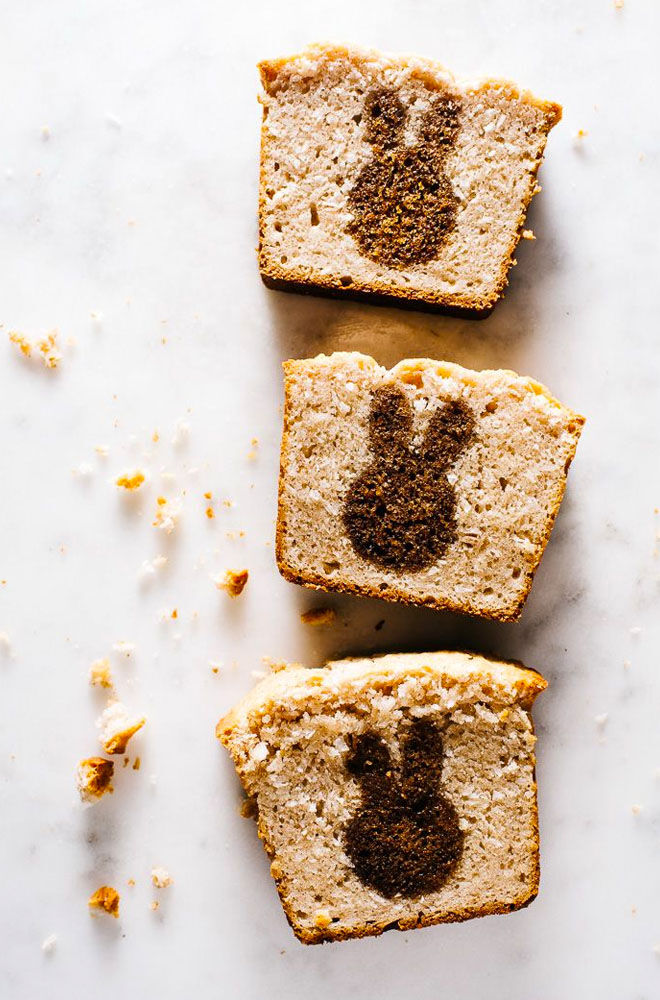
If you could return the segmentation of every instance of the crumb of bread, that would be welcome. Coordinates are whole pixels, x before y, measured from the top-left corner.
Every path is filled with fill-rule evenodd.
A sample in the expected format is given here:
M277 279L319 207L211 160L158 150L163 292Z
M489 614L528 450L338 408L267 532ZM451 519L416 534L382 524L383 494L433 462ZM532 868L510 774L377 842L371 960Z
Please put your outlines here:
M153 900L150 904L150 908L152 911L156 911L158 909L160 904L158 900Z
M135 879L131 878L130 877L127 881L127 886L132 887L134 887L136 883L135 884Z
M17 345L25 357L30 357L32 353L32 343L22 334L16 331L10 331L8 335L11 342Z
M36 346L41 358L41 360L45 367L51 369L57 368L61 360L62 356L57 347L57 332L55 330L36 341Z
M613 4L615 9L618 10L622 10L624 7L624 0L614 0Z
M159 555L151 560L144 560L141 567L139 574L142 578L153 576L156 572L164 567L167 563L167 557L163 555Z
M152 869L151 876L152 882L154 886L161 889L166 888L173 884L173 880L167 870L162 867L156 867Z
M209 505L205 510L206 516L209 519L214 519L215 517L215 513L213 507Z
M3 631L4 632L0 632L0 650L6 654L10 653L12 649L11 641L8 633Z
M584 139L589 135L588 131L583 129L579 129L574 135L575 140L579 142Z
M223 501L223 505L227 508L231 508L235 506L235 502L229 498L225 498Z
M594 721L599 728L604 727L608 720L608 713L603 713L594 717Z
M219 672L223 665L220 661L216 661L210 660L209 664L213 673L217 674Z
M135 643L124 641L119 641L113 644L113 649L118 653L128 658L132 656L135 651L136 647Z
M91 913L96 910L105 912L115 918L119 918L119 910L120 896L115 888L108 886L102 886L89 897L88 904Z
M130 716L124 705L118 701L111 701L97 721L97 726L100 730L99 740L105 752L114 755L123 754L131 737L143 727L146 721L144 716Z
M101 757L92 757L79 762L77 772L77 785L81 799L85 802L91 802L101 798L107 793L113 793L112 781L114 770L114 763Z
M110 665L108 658L102 658L94 661L91 665L89 672L89 683L93 686L99 686L105 688L113 688L113 683Z
M96 445L94 449L97 454L103 458L107 457L109 453L109 449L107 445L99 444L101 445Z
M217 588L225 591L233 598L239 596L244 589L248 581L249 573L247 569L239 570L228 569L223 573L212 578Z
M302 623L312 626L323 626L328 625L334 622L336 618L336 611L332 608L315 608L301 614L300 619Z
M269 673L277 673L290 667L297 666L295 667L301 666L301 664L295 663L291 663L287 661L279 659L274 659L268 656L262 656L261 661Z
M42 943L42 951L46 954L51 954L55 950L57 943L57 934L52 934L47 936Z
M146 477L143 471L138 469L120 474L115 481L117 486L129 491L134 491L139 489L146 481Z
M643 808L640 804L634 804L631 806L631 810L633 814L634 815L638 815L642 812Z
M141 765L141 760L140 756L136 756L136 757L132 765L132 769L136 771L140 769Z
M190 424L185 421L181 420L177 422L174 434L172 438L172 445L175 447L182 445L190 434Z
M524 229L522 232L522 238L526 240L532 241L537 239L532 229Z
M623 665L624 669L628 670L631 666L632 665L630 660L624 660Z
M178 498L169 501L163 496L157 498L157 508L153 523L153 526L170 534L174 531L181 511L181 504Z
M314 921L315 925L320 929L324 929L331 925L331 918L327 910L320 910L315 913Z

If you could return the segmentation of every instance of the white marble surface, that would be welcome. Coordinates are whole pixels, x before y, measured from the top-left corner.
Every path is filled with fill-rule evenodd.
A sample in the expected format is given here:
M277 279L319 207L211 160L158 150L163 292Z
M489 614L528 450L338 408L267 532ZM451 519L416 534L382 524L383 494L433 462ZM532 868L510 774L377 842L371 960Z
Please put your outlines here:
M654 0L628 0L620 11L608 0L361 0L309 3L27 0L0 4L2 119L0 182L2 300L0 342L0 625L13 647L0 653L0 997L130 997L453 998L649 1000L660 995L659 839L660 783L658 625L660 497L657 327L659 130L654 118L660 9ZM297 944L284 921L253 826L238 815L238 783L212 732L216 720L251 683L263 655L318 663L327 655L364 650L428 649L455 645L522 658L551 680L537 707L543 876L539 899L527 910L511 916L311 949ZM272 551L283 358L337 348L360 348L386 363L424 353L471 366L512 367L539 378L588 418L560 517L521 624L504 626L350 599L331 599L339 620L331 630L306 630L297 615L320 600L278 578ZM433 55L466 74L506 74L565 105L565 119L552 135L530 224L539 238L521 247L508 296L488 321L477 323L287 296L262 289L254 261L258 129L256 61L326 37ZM95 721L102 701L86 682L89 663L111 655L121 696L150 719L134 745L143 767L120 772L115 795L84 812L74 791L74 763L95 749ZM54 374L22 361L4 335L11 328L33 336L53 327L75 342ZM156 494L186 490L180 528L169 540L150 527ZM121 920L90 920L86 896L105 881L122 889ZM250 567L249 587L235 604L214 589L208 574L238 563ZM133 463L149 468L152 481L133 504L118 496L111 477ZM168 868L176 881L154 914L148 874L154 864ZM160 551L169 555L168 568L147 587L137 581L141 563ZM202 493L236 501L207 521ZM136 643L134 658L121 661L111 646L120 639ZM190 423L188 439L171 444L179 420ZM177 607L179 618L159 624L159 611ZM58 944L49 956L40 945L53 932ZM260 439L256 461L247 458L253 435ZM92 466L87 478L71 474L82 462Z

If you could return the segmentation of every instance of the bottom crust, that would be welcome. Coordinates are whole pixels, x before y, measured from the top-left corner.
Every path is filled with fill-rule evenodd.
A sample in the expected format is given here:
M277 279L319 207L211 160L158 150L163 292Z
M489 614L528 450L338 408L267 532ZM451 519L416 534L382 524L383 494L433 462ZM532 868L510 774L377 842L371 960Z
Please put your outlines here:
M260 273L263 283L270 289L301 294L353 300L378 305L447 315L467 319L481 320L489 317L501 295L499 295L490 303L484 305L462 306L445 303L440 299L436 300L412 297L403 290L399 293L363 289L350 286L344 287L312 280L298 280L272 276L263 268Z

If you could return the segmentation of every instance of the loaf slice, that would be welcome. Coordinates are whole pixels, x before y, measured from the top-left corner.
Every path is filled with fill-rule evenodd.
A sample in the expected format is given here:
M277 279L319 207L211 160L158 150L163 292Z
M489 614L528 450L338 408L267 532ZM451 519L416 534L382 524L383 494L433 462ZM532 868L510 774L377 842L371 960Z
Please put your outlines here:
M477 371L427 359L402 361L389 371L369 357L354 352L285 362L285 409L281 458L276 552L279 570L286 579L316 589L340 591L513 621L521 612L563 496L568 469L585 419L561 404L540 384L509 371Z
M247 795L257 804L258 826L287 918L300 941L315 943L513 911L533 901L539 885L539 856L532 701L547 683L535 672L467 653L442 652L431 654L400 654L335 662L322 669L288 668L265 679L217 725L217 736L229 750Z
M438 63L409 56L396 57L354 48L316 44L296 56L260 63L263 112L259 217L259 262L262 278L270 288L345 296L477 316L487 315L503 292L531 198L538 189L536 179L549 131L561 119L561 106L538 99L509 82L493 79L470 84L460 82Z

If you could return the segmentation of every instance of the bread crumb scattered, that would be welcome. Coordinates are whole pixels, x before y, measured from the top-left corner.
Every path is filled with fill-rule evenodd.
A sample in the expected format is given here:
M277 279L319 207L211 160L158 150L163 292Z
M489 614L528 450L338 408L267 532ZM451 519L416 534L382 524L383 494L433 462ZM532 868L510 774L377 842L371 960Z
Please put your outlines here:
M624 7L624 0L613 0L613 5L616 11L617 10L622 10Z
M524 229L522 232L522 238L526 240L532 241L537 239L532 229Z
M178 447L184 443L190 434L190 424L185 421L181 420L177 422L177 423L173 437L171 442L174 447Z
M167 563L167 557L163 555L158 555L152 561L144 560L138 575L143 578L153 576L156 572L164 567Z
M573 137L576 143L579 144L589 135L588 131L583 129L579 129L574 135Z
M134 770L139 770L141 766L141 760L140 756L136 756L136 757L133 763L132 768Z
M603 713L594 717L594 721L598 727L603 728L607 722L609 717L608 713Z
M320 929L324 929L328 927L331 923L331 918L327 910L321 910L316 912L314 919L315 926Z
M631 666L632 665L630 660L624 660L623 665L624 669L628 670Z
M107 793L113 793L112 781L114 770L114 763L101 757L93 757L80 761L77 771L77 785L81 799L85 802L91 802L99 799Z
M213 673L217 674L219 672L223 665L220 661L215 661L211 660L209 663Z
M256 459L257 455L257 449L259 445L259 441L255 436L251 440L251 449L248 453L247 457L250 461Z
M336 618L336 611L332 608L315 608L301 614L300 619L303 624L314 626L325 626L334 622Z
M99 740L105 752L114 755L123 754L131 737L143 727L146 721L144 716L130 716L124 705L118 701L113 701L107 707L97 721L97 726L100 730Z
M97 454L103 458L107 457L109 453L109 449L107 445L96 445L94 449Z
M136 649L136 645L134 643L126 641L119 641L113 644L113 649L118 653L128 658L132 656Z
M638 815L642 812L643 808L642 805L638 804L634 804L631 806L631 810L633 814L634 815Z
M157 497L157 508L153 524L153 526L170 534L174 531L181 512L181 503L179 499L175 498L169 501L164 497Z
M215 517L215 513L213 507L209 505L206 509L205 511L207 519L214 519Z
M248 582L249 573L247 569L239 570L227 569L224 574L213 577L212 578L217 588L225 591L233 598L240 595Z
M93 686L99 686L103 688L113 688L113 683L109 660L106 658L94 660L89 671L89 683Z
M58 332L54 330L33 342L17 331L10 331L8 335L11 342L18 346L22 354L26 357L38 356L46 368L52 369L57 368L62 357L57 347L57 340Z
M108 886L102 886L94 892L87 902L91 912L98 910L102 911L116 918L119 918L119 910L120 896L115 888Z
M135 884L135 879L131 878L130 877L127 881L127 886L132 887L134 887L136 883Z
M146 477L143 471L138 469L120 474L116 480L116 485L128 491L134 491L139 489L146 481Z
M47 936L42 943L42 951L47 954L52 954L56 947L57 943L57 934L52 934Z
M160 889L166 888L173 884L173 880L167 871L162 867L156 867L152 869L151 876L153 885Z
M156 911L158 909L160 904L158 900L153 900L150 904L150 908L152 911Z

